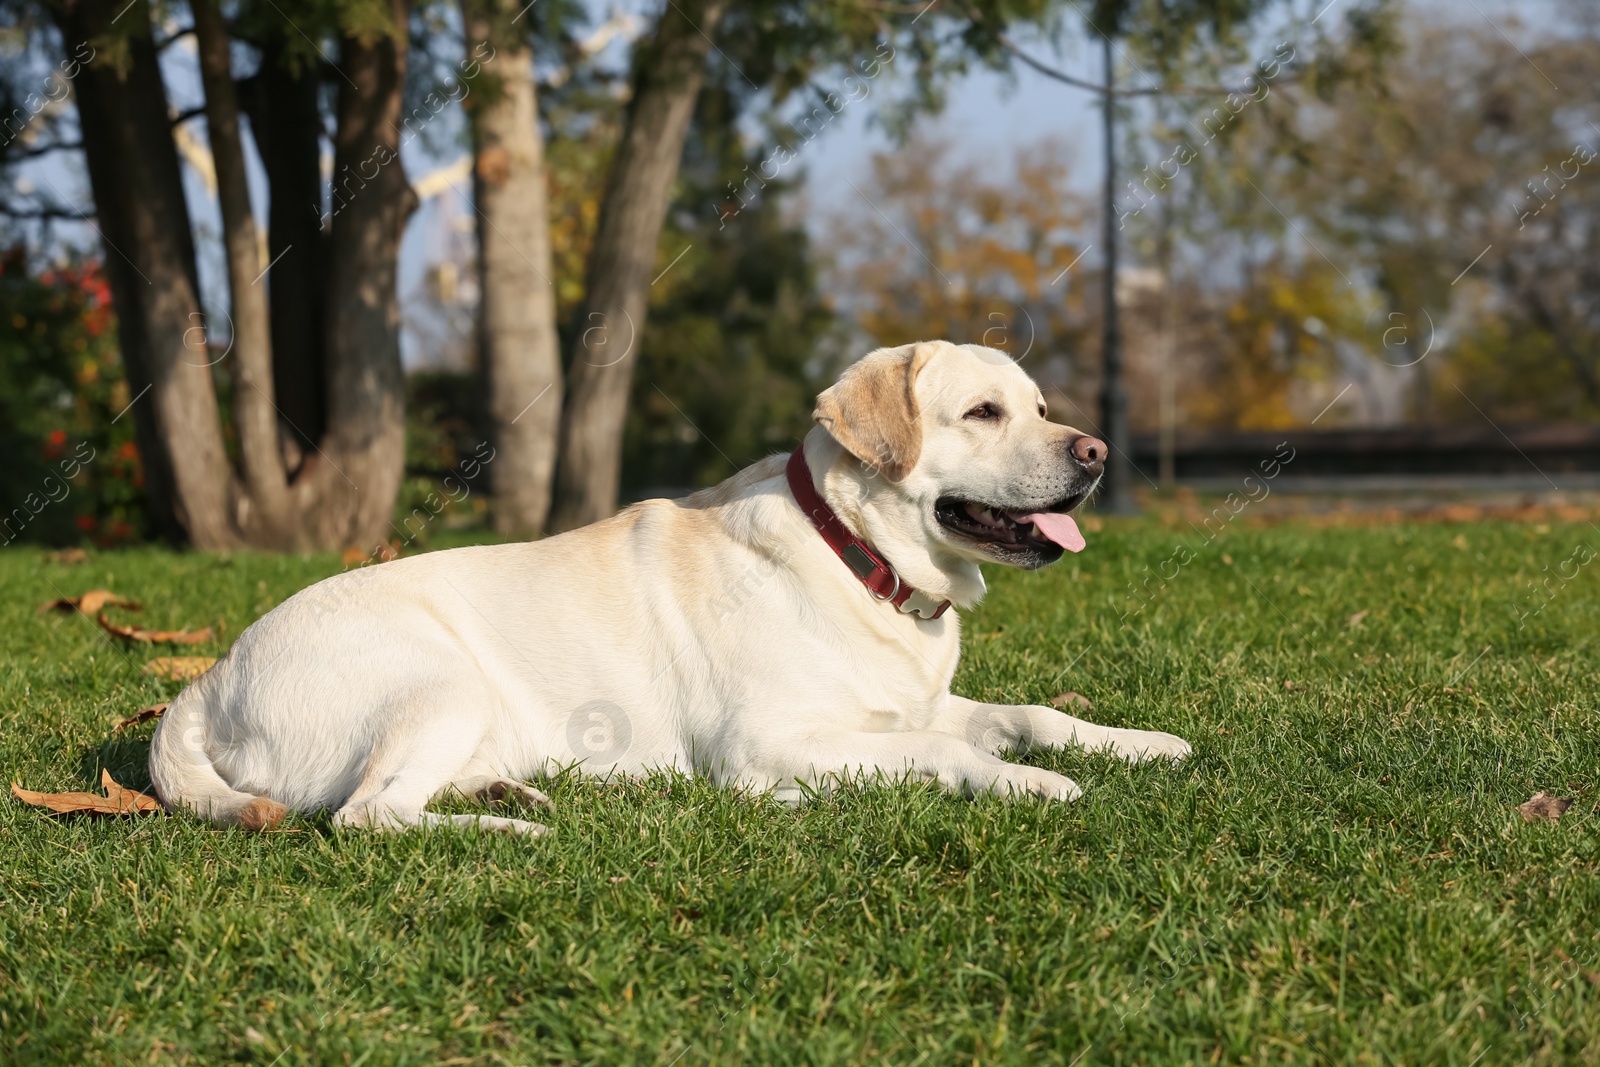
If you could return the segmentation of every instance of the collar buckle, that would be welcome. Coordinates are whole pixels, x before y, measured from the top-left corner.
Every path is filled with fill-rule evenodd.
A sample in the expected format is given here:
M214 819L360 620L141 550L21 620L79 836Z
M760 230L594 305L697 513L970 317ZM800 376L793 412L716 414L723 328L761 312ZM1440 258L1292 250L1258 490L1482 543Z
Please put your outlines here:
M817 490L805 460L802 443L792 454L786 466L786 479L797 504L826 543L862 583L874 599L890 602L898 612L926 620L938 620L951 605L950 600L936 600L929 595L903 582L893 566L880 558L845 526ZM879 592L887 586L888 592Z

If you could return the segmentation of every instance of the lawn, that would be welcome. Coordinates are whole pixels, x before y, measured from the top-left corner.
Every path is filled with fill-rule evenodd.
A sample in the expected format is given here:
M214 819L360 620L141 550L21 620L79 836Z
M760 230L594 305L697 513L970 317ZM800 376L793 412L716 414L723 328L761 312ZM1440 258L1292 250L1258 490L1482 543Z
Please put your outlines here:
M1133 767L1071 751L1026 757L1076 778L1086 795L1072 806L968 802L915 786L861 788L793 810L669 776L632 784L551 783L553 836L531 840L446 830L384 836L332 832L324 818L293 818L281 834L218 831L189 818L53 819L6 796L0 811L0 1062L33 1063L519 1064L1568 1063L1600 1061L1600 681L1600 568L1570 562L1600 536L1589 523L1484 522L1343 528L1235 523L1209 546L1190 527L1145 520L1091 531L1088 551L1040 573L993 572L990 598L969 616L957 692L993 701L1042 702L1065 689L1088 696L1098 722L1172 730L1196 745L1188 764ZM93 554L88 564L50 563L36 547L0 551L0 765L6 778L43 790L90 789L105 766L125 784L143 787L150 724L113 737L114 720L180 689L138 671L155 654L224 649L122 649L81 616L36 613L40 602L101 586L145 601L141 625L243 627L299 588L339 569L336 557L203 556L146 549ZM1541 790L1577 801L1559 822L1525 822L1515 807ZM1127 586L1158 570L1174 577L1140 606ZM1561 573L1536 600L1528 584Z

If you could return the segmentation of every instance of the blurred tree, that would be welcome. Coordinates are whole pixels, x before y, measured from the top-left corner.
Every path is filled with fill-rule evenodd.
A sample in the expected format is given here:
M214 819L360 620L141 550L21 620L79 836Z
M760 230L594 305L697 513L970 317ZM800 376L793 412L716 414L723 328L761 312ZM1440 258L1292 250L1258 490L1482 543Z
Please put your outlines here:
M162 533L203 547L339 545L375 539L388 523L403 461L403 387L399 363L395 271L402 225L415 202L398 161L407 10L404 0L344 0L334 8L292 3L273 5L277 20L247 4L237 14L240 32L264 38L263 54L287 64L287 72L268 71L235 96L230 26L213 0L192 9L221 205L232 322L228 350L216 355L200 305L193 243L148 1L125 5L96 0L47 0L66 55L93 54L75 78L78 118L115 305L154 518ZM332 210L322 213L321 181L299 211L317 221L317 236L298 249L280 233L282 262L261 256L245 183L238 110L253 103L266 136L260 142L275 205L307 192L317 136L292 136L296 121L322 129L312 90L295 83L313 61L284 42L291 31L320 56L314 35L339 39L335 130ZM286 395L321 394L324 425L319 433L287 417L273 395L287 384ZM230 376L238 461L231 455L212 374ZM309 356L295 351L280 368L272 356L314 336L319 319L325 329ZM269 268L286 281L265 280L284 303L272 311L258 286Z
M557 533L609 516L615 506L620 479L622 438L636 349L645 324L658 242L714 35L727 4L722 0L685 0L663 9L651 37L636 47L628 107L602 199L598 225L588 257L583 308L569 364L568 392L562 411L556 499L550 527Z
M1118 102L1131 92L1116 85L1116 53L1126 54L1118 40L1133 39L1152 60L1164 83L1131 90L1136 95L1171 91L1180 75L1195 68L1193 54L1233 50L1254 21L1275 4L1274 0L1095 0L1087 10L1076 4L1069 5L1082 20L1084 32L1100 46L1102 79L1099 85L1055 69L1030 56L1008 36L1016 24L1024 21L1058 30L1061 16L1055 4L982 0L962 6L970 19L967 43L992 63L1018 59L1062 82L1097 93L1101 102L1104 153L1101 254L1102 258L1101 369L1098 424L1089 426L1109 443L1102 506L1114 513L1132 513L1132 446L1117 287L1121 237L1115 202L1120 182L1117 161Z
M239 103L250 119L250 133L265 172L269 191L266 260L290 268L272 272L265 281L269 303L274 403L278 410L285 469L293 477L327 432L327 260L330 236L323 219L322 143L325 127L323 95L327 80L339 81L332 64L277 11L252 5L243 8L233 27L234 36L255 46L261 55L254 72L238 82Z
M852 81L861 88L860 61L880 51L893 38L914 43L915 106L932 103L937 77L960 63L941 62L942 47L932 18L919 27L918 11L910 6L858 2L795 3L787 0L728 5L719 0L698 0L693 4L672 3L665 6L651 36L636 48L627 103L586 268L583 303L569 341L568 378L552 529L569 529L608 515L615 506L634 369L640 355L652 284L681 248L663 257L660 236L696 98L707 77L708 55L716 49L728 101L741 111L777 107L806 92L818 101L810 115L775 138L792 161L796 142L809 139L845 107ZM762 153L724 184L742 204L776 181L784 163L773 163L777 155ZM841 92L820 84L828 73L844 74ZM873 59L870 80L883 63ZM710 202L728 200L720 191Z
M130 401L118 351L109 288L96 260L80 260L32 271L23 247L17 245L0 256L0 453L8 459L0 473L0 497L9 509L0 514L0 545L20 539L67 544L88 536L101 544L114 544L145 533L144 483L131 420L117 420Z
M1207 250L1208 261L1235 264L1242 284L1324 289L1319 300L1301 300L1301 326L1277 314L1281 350L1299 353L1301 377L1327 378L1330 350L1348 376L1405 393L1379 406L1415 421L1597 417L1600 402L1600 99L1557 87L1592 85L1600 74L1600 36L1581 20L1515 45L1477 19L1413 18L1391 28L1368 28L1391 43L1377 55L1347 49L1343 67L1277 89L1186 173L1192 183L1187 239ZM1286 305L1271 299L1236 302L1239 308Z
M1013 0L970 0L951 9L970 20L963 42L992 65L1020 62L1063 83L1098 94L1103 118L1104 158L1101 253L1102 259L1101 366L1098 426L1089 426L1111 443L1103 505L1112 512L1133 511L1129 397L1124 379L1123 338L1118 296L1124 217L1118 205L1124 185L1134 191L1136 182L1122 179L1116 162L1119 149L1116 127L1128 119L1134 99L1192 94L1204 99L1224 126L1256 96L1267 79L1259 68L1238 74L1247 44L1275 10L1293 14L1295 5L1270 0L1097 0L1086 8L1075 3L1067 5L1081 19L1084 32L1100 46L1102 79L1098 84L1045 63L1020 46L1012 36L1015 26L1031 24L1056 37L1064 24L1060 8L1047 0L1018 3ZM1383 10L1389 0L1372 0L1370 6L1355 6L1345 12L1346 21L1359 28L1383 24L1372 12ZM1136 69L1139 85L1118 85L1116 78L1118 58ZM1382 43L1381 35L1354 35L1369 50ZM1160 258L1165 268L1172 242L1163 236ZM1325 12L1326 6L1310 19L1312 31ZM1146 66L1134 62L1129 53L1140 55ZM1328 62L1343 62L1335 52Z
M643 336L624 438L624 486L634 493L692 488L717 482L766 454L791 448L809 428L814 397L840 368L833 355L834 317L818 292L811 243L802 221L791 215L792 182L774 181L735 219L722 220L706 211L705 204L719 202L728 186L759 166L759 158L739 136L740 93L724 79L708 87L701 95L688 143L678 192L667 219L661 272L650 293L651 330Z
M687 489L715 481L771 449L783 447L808 424L811 401L821 382L837 366L828 353L833 317L819 296L806 229L787 213L793 182L773 182L734 222L709 209L758 164L758 149L747 144L738 127L745 110L733 71L713 69L697 101L671 203L664 218L655 285L650 286L649 330L638 339L637 373L631 378L619 484L628 498L645 491ZM545 93L553 265L564 351L580 349L585 267L601 213L601 198L626 106L602 80L575 78ZM589 344L601 352L600 339L591 334Z
M833 219L834 290L849 295L845 305L874 345L896 345L930 337L987 345L1032 362L1047 386L1064 387L1085 374L1084 339L1093 320L1086 305L1082 271L1071 270L1085 250L1082 234L1093 209L1089 201L1071 187L1070 147L1055 137L1017 150L1008 173L991 160L962 159L951 140L916 134L900 150L873 156L873 179L849 212Z
M515 25L527 15L527 6L515 0L462 0L462 16L470 62L483 68L481 76L470 80L472 95L466 97L474 149L474 182L481 288L479 311L479 346L496 455L490 470L495 501L493 526L503 534L533 534L543 530L551 503L563 394L543 138L528 25Z

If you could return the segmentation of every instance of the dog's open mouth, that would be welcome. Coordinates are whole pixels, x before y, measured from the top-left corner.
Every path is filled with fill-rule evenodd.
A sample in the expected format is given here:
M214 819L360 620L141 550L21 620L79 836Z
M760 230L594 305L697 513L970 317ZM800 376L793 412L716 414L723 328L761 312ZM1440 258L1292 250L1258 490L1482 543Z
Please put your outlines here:
M1079 553L1086 545L1075 519L1068 513L1082 502L1086 494L1080 493L1061 500L1042 510L1012 510L951 497L940 498L935 504L935 518L944 528L965 538L1003 549L1023 549L1053 546Z

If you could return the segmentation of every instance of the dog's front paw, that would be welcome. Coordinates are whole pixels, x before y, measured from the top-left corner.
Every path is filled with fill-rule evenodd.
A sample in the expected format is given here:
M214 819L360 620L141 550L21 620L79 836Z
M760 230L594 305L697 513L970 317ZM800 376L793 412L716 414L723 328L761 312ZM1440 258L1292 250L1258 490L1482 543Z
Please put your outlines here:
M997 776L987 791L995 795L1015 799L1031 796L1049 800L1068 802L1078 799L1082 792L1074 781L1054 772L1038 768L1019 765L1007 765Z
M1180 762L1192 753L1192 746L1183 739L1171 734L1157 731L1130 730L1117 730L1107 747L1117 755L1132 762L1141 762L1148 759L1165 758Z

